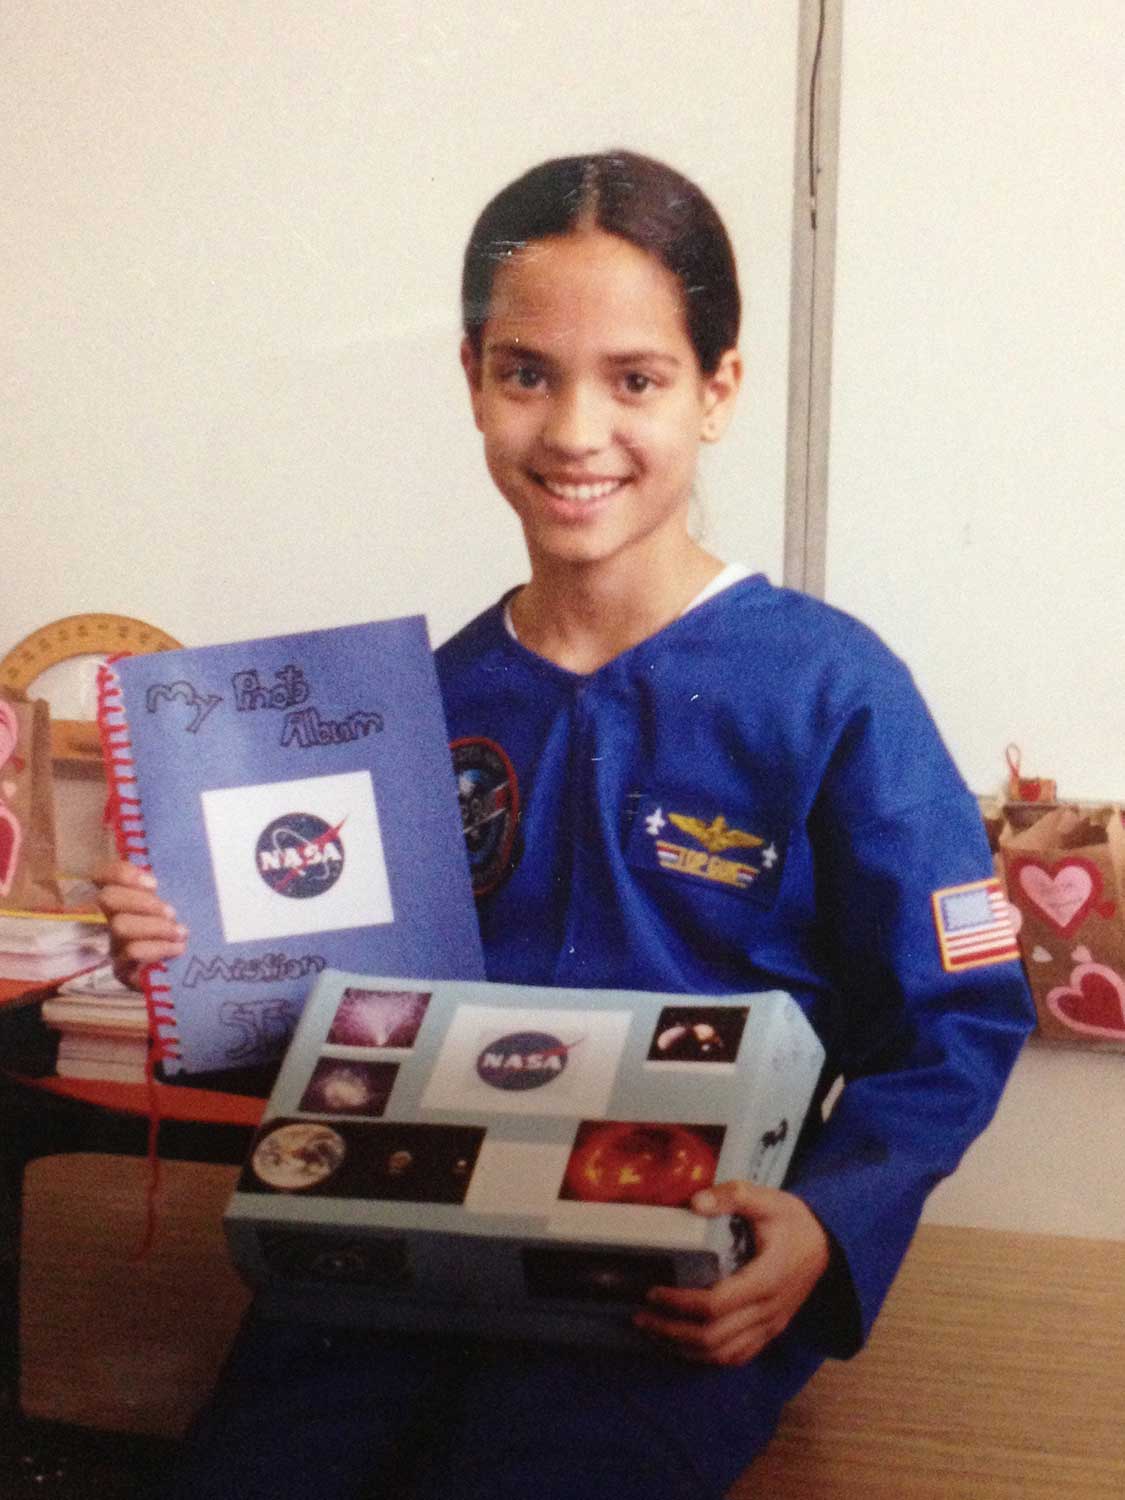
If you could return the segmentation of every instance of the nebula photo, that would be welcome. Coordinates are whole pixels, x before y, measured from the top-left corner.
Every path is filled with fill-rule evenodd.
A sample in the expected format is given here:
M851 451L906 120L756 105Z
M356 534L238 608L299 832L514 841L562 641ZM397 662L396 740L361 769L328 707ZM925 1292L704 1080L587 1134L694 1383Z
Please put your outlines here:
M413 1046L431 997L429 993L421 992L347 988L344 992L327 1037L330 1043L358 1047L383 1048L409 1048Z
M300 1103L301 1110L313 1113L345 1114L375 1117L383 1115L398 1072L398 1063L358 1061L323 1057L316 1064Z
M660 1014L648 1056L649 1062L734 1063L748 1015L748 1007L691 1005L666 1007Z

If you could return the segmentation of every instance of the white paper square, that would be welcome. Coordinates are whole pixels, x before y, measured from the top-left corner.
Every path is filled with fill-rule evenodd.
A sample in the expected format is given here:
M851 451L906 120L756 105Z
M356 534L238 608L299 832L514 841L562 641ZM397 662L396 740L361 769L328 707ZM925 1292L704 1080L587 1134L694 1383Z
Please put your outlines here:
M393 910L372 781L368 770L202 792L201 801L225 941L233 943L384 924L393 920ZM258 841L271 824L295 814L308 815L339 831L335 842L344 857L332 883L320 893L302 897L279 893L259 874Z
M477 1159L464 1205L466 1210L473 1213L524 1215L544 1218L554 1210L569 1155L569 1146L500 1141L495 1141L486 1136Z
M605 1114L632 1016L630 1011L539 1010L465 1005L456 1009L422 1100L423 1108L513 1114L587 1117ZM522 1050L511 1039L532 1034L547 1039L541 1047L523 1047L527 1075L536 1074L530 1087L502 1087L498 1081L508 1071L514 1075L522 1070L517 1064ZM536 1066L536 1059L554 1053L557 1066L548 1061Z

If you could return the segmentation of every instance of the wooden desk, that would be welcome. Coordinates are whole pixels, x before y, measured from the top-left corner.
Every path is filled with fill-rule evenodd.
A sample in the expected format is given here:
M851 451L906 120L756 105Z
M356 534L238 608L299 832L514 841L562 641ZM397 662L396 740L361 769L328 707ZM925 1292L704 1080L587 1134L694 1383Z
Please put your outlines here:
M923 1225L866 1350L854 1362L827 1365L788 1409L774 1443L730 1492L730 1500L1109 1500L1125 1495L1125 1399L1121 1394L1125 1316L1125 1244ZM36 1415L112 1429L178 1435L209 1388L243 1304L218 1223L232 1184L229 1168L170 1167L165 1219L154 1254L140 1269L125 1265L142 1220L137 1183L126 1162L92 1158L39 1164L29 1223L27 1397Z
M827 1364L788 1409L773 1444L730 1492L730 1500L1009 1500L1120 1500L1125 1494L1125 1242L923 1225L864 1352L847 1364Z

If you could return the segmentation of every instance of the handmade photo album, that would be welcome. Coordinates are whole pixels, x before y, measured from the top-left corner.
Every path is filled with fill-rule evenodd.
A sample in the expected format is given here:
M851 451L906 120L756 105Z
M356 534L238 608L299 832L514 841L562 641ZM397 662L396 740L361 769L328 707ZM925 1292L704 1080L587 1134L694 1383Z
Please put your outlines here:
M162 894L189 932L186 952L149 972L148 999L164 1072L183 1077L277 1063L316 976L329 967L367 967L475 979L484 972L456 786L436 674L424 619L409 617L121 659L103 671L99 713L120 851L154 871Z
M301 1318L628 1344L638 1339L628 1315L651 1285L707 1286L752 1255L751 1235L741 1219L701 1217L688 1209L694 1192L730 1177L780 1187L823 1066L824 1051L796 1002L780 991L730 996L691 996L378 977L328 970L316 980L224 1219L233 1258L269 1312Z

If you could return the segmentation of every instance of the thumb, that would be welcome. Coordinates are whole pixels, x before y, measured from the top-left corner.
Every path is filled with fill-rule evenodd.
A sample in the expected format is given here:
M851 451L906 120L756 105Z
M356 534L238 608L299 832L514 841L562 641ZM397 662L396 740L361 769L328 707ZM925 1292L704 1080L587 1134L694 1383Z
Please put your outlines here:
M691 1200L691 1209L703 1216L736 1215L750 1221L768 1218L777 1206L778 1190L740 1180L721 1183L697 1192Z

